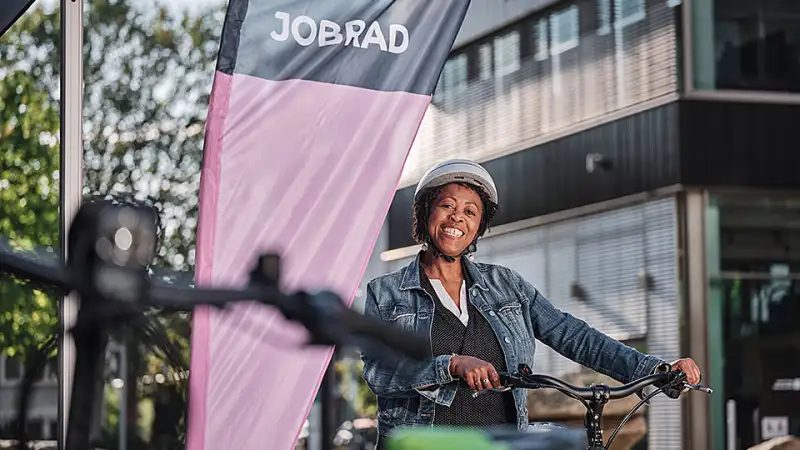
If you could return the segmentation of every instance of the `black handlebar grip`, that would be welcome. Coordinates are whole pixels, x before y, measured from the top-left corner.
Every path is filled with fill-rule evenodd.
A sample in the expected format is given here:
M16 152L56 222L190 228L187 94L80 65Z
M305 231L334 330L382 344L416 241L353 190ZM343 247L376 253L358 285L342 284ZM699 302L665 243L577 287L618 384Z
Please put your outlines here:
M670 381L664 384L656 385L657 387L661 388L663 393L668 397L672 399L678 399L680 396L684 387L684 384L686 380L686 375L681 371L674 371L670 372L672 376Z
M430 340L427 336L417 333L411 333L379 319L364 315L348 309L343 315L345 325L351 334L364 336L379 342L385 346L402 353L411 358L420 360L429 358L431 354Z

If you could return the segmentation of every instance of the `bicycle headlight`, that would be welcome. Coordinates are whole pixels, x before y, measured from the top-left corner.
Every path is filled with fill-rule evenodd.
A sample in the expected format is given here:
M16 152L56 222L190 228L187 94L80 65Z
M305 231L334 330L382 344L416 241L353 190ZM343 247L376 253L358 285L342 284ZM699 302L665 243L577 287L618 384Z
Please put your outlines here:
M103 208L99 218L96 239L94 243L94 251L98 259L94 274L94 284L100 294L105 297L130 302L141 299L146 282L146 268L155 255L157 230L155 212L150 209L138 207L110 205Z

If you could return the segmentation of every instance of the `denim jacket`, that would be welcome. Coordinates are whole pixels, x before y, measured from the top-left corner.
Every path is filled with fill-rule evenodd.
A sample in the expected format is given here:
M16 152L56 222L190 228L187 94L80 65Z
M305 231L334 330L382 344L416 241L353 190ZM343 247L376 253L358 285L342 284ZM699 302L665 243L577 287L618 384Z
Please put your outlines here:
M497 265L471 262L465 258L464 265L472 282L468 292L468 299L485 318L495 333L503 350L508 370L515 370L521 362L533 367L536 339L573 361L625 383L650 375L663 360L644 354L609 337L569 314L558 310L534 287L513 270ZM364 379L378 400L378 433L385 436L395 427L433 426L435 403L448 406L452 403L456 390L455 379L449 370L451 355L435 356L423 361L407 359L383 360L380 355L366 350L362 354ZM419 254L409 265L395 272L374 279L367 284L365 314L377 317L409 331L430 334L435 302L422 287L419 272ZM528 427L527 390L514 389L513 393L516 405L518 429L524 430Z

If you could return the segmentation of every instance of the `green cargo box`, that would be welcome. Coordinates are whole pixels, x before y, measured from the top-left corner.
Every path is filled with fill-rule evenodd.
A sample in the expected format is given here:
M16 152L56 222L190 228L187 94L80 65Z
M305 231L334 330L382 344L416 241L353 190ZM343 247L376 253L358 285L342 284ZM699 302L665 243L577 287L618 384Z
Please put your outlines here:
M556 427L536 424L530 427L528 432L520 432L513 428L486 429L441 427L427 428L411 428L397 429L392 433L388 443L388 450L573 450L584 450L588 447L585 430Z

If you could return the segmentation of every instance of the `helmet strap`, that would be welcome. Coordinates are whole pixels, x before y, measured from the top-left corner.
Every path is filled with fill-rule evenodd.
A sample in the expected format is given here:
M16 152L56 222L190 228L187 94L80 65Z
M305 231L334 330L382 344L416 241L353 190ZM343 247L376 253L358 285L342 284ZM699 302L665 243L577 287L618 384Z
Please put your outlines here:
M476 244L477 238L460 254L456 257L450 256L445 254L437 247L432 238L428 234L425 244L426 250L430 250L434 256L442 259L449 263L454 262L464 256L469 256L477 250L477 246Z

